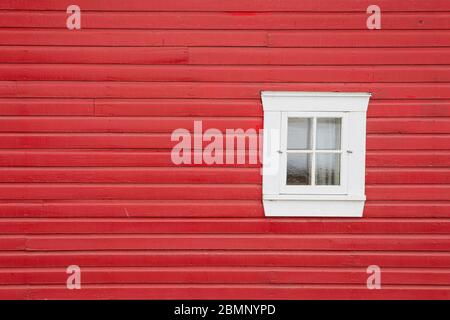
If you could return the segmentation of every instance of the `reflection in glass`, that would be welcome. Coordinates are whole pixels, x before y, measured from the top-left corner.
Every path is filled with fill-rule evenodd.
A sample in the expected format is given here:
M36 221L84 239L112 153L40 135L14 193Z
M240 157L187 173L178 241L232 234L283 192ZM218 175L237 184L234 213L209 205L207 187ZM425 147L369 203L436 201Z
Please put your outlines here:
M288 118L288 137L287 148L290 150L307 150L311 149L311 133L310 135L312 124L312 119L308 118Z
M315 179L316 181L316 185L340 185L340 154L334 153L316 153L316 175Z
M317 130L316 128L317 134L316 133L317 140L316 145L316 149L321 150L339 150L341 147L341 118L317 118Z
M287 156L287 185L311 185L311 154L301 153L289 153Z

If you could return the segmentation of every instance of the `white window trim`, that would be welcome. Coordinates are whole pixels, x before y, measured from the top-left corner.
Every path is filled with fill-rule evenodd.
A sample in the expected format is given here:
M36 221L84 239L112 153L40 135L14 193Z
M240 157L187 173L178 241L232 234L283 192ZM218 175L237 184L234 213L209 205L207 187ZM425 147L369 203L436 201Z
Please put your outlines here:
M365 161L366 117L367 109L371 93L304 92L277 92L263 91L262 96L262 101L264 112L264 119L263 182L263 203L266 216L343 217L362 217L365 199ZM343 139L346 143L342 146L343 156L342 171L341 175L344 179L342 188L322 188L322 192L309 187L309 191L303 192L301 188L292 187L288 193L283 182L286 163L285 158L284 145L287 134L285 126L287 114L292 115L328 116L343 115Z

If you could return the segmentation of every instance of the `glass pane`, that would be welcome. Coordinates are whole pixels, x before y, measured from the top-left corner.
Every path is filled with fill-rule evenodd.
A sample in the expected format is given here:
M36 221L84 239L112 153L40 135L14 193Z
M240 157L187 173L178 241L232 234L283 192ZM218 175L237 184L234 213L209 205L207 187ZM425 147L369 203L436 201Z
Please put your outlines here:
M316 185L340 185L340 153L316 153Z
M316 149L321 150L337 150L341 149L341 118L317 118L317 136Z
M287 185L311 185L311 154L303 153L287 153Z
M308 118L288 118L288 139L287 148L290 150L307 150L311 149L311 133L310 135L312 124L312 119Z

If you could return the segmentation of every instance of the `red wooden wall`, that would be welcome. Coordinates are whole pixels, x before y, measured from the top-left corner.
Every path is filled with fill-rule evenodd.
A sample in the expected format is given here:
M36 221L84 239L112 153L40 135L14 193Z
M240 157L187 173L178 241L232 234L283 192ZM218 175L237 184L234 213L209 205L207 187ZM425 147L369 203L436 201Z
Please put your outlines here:
M24 1L1 0L0 11L0 298L38 299L47 298L411 298L450 299L450 0L348 0L344 1L258 0L194 0ZM332 91L373 91L368 113L366 206L363 219L264 218L261 200L261 178L258 165L173 167L170 157L170 133L177 128L191 128L194 120L204 120L204 128L261 128L262 122L261 90ZM66 30L66 7L72 3L82 7L82 30ZM375 3L382 9L382 30L366 30L366 8ZM82 270L82 290L66 290L66 268L78 264ZM382 270L382 290L366 289L366 267L378 264Z

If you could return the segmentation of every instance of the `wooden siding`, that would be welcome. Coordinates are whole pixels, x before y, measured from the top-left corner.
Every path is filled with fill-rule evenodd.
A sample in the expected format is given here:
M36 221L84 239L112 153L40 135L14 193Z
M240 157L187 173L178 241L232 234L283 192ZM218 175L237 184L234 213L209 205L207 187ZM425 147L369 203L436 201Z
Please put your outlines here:
M333 298L352 299L450 299L450 2L446 0L308 1L238 0L220 1L184 0L74 1L82 9L82 30L70 31L65 28L67 2L55 0L28 1L4 0L0 1L0 299L89 298L145 298L166 299L251 298L270 299ZM203 120L203 128L261 128L263 112L259 96L261 90L336 91L368 91L374 93L368 109L367 132L366 204L363 218L265 218L262 207L260 165L172 165L170 133L177 128L192 129L194 120ZM375 3L382 9L382 30L366 30L366 8ZM82 270L82 290L66 290L66 266L79 265ZM382 270L382 290L366 289L366 267L377 264Z

